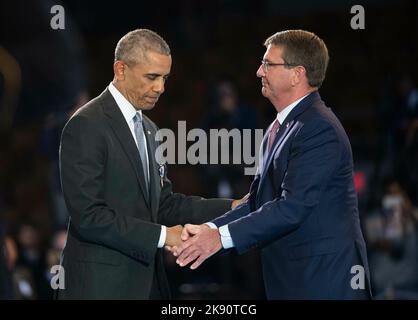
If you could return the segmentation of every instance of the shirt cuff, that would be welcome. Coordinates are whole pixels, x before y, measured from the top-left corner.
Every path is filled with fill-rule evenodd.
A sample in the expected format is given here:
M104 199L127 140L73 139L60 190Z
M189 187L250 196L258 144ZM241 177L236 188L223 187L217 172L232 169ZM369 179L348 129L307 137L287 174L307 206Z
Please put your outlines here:
M158 248L163 248L165 244L166 240L166 231L167 233L166 228L167 230L166 226L162 225L161 226L161 231L159 240L158 244Z
M218 229L216 225L215 224L211 222L204 223L207 225L212 229Z
M234 247L234 244L231 236L229 230L228 225L224 225L224 226L219 227L218 231L219 231L221 238L222 245L224 249L228 249Z

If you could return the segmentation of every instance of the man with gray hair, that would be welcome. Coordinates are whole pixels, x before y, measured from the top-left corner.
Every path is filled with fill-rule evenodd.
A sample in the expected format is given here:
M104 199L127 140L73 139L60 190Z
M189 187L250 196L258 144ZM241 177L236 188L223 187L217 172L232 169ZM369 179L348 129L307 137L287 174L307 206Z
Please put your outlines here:
M195 269L206 259L221 249L235 249L242 254L253 248L260 248L267 299L367 299L371 297L370 278L365 244L360 225L353 171L353 161L350 142L342 125L331 109L326 106L318 91L324 80L329 59L327 48L323 40L313 33L302 30L289 30L275 33L265 41L266 51L256 74L261 80L261 93L274 105L277 115L267 130L260 152L262 160L250 189L249 201L204 225L185 225L182 236L184 240L191 238L172 250L178 256L177 263L182 266L192 263L190 268Z
M156 161L155 152L158 146L155 139L158 128L143 112L152 109L165 89L165 83L170 73L172 61L169 46L158 34L145 28L130 32L120 39L115 49L114 78L104 92L77 111L63 129L60 150L60 171L64 196L70 215L67 243L63 252L61 263L65 277L65 288L59 289L58 299L165 299L170 296L163 264L163 246L178 246L183 223L200 223L212 219L227 211L239 202L225 199L210 199L173 193L171 183L167 177L165 165Z

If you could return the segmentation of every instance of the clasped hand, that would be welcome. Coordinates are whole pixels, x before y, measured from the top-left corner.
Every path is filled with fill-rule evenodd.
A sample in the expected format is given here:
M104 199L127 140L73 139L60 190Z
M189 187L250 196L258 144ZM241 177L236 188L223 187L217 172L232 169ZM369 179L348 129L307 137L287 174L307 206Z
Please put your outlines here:
M179 266L183 267L192 262L191 269L197 269L203 262L222 248L222 244L220 239L220 235L217 229L211 229L207 224L200 225L186 224L179 234L179 226L174 227L179 236L177 241L172 241L171 244L166 242L166 249L172 253L177 258L176 262Z
M165 248L173 254L177 258L176 263L182 267L187 265L192 262L191 269L197 269L203 262L222 248L221 238L218 229L211 229L208 225L204 224L200 225L187 224L183 227L178 225L167 229ZM239 205L246 202L249 197L249 193L242 198L233 201L231 205L231 209L235 209Z

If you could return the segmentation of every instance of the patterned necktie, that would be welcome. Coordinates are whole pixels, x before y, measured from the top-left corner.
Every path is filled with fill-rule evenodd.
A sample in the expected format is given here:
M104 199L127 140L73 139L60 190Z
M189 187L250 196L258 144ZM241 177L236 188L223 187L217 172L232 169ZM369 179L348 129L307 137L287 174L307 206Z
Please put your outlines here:
M134 129L137 142L137 145L144 172L145 181L146 189L146 194L149 195L149 187L148 166L148 160L146 154L146 143L143 126L141 114L137 113L133 119L134 121Z
M268 139L268 152L270 152L273 144L275 140L277 134L280 128L280 124L278 120L276 119L274 122L269 134Z

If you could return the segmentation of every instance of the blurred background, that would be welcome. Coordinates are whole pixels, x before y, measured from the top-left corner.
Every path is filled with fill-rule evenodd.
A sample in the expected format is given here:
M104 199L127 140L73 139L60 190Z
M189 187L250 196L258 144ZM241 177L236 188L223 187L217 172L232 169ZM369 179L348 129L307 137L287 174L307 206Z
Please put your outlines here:
M378 299L418 299L418 293L418 183L418 2L413 0L339 1L218 0L204 1L100 1L0 0L0 299L52 299L50 267L57 264L66 238L67 213L60 186L58 166L58 152L61 130L71 114L90 99L101 93L113 78L113 56L116 43L128 31L141 27L152 29L165 38L172 50L173 68L165 92L154 109L146 114L161 128L169 128L177 133L177 120L187 120L187 128L265 129L275 116L275 108L260 94L261 85L255 74L265 50L262 44L266 38L277 31L300 28L314 32L326 42L330 55L330 65L320 94L342 122L351 140L355 162L355 175L362 225L367 244L374 296ZM166 261L174 299L264 299L258 251L240 256L230 253L214 257L196 271L178 268L168 255ZM171 165L168 172L176 192L212 197L241 197L247 193L252 177L243 175L243 165ZM53 30L50 25L52 5L61 4L65 10L65 30ZM353 30L350 25L352 5L361 4L365 10L365 30Z

